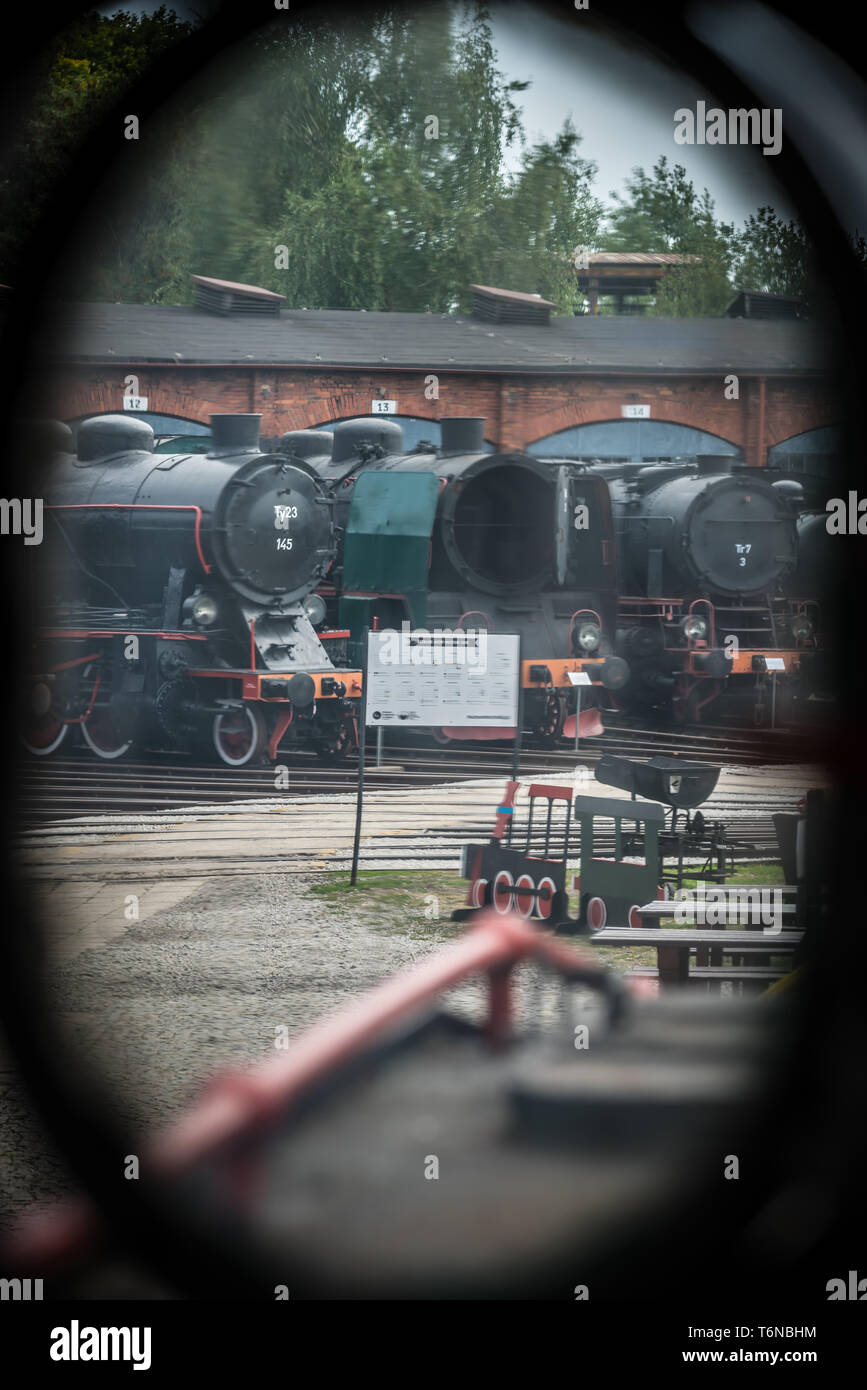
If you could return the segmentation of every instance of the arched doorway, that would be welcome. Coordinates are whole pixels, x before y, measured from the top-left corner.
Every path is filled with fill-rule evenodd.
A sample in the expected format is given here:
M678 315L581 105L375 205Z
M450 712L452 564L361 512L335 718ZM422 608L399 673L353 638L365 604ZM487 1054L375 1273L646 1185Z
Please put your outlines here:
M772 446L768 451L768 466L795 477L803 486L805 499L809 505L824 509L831 485L842 472L843 448L843 433L840 426L831 425L813 429L791 437Z
M538 456L557 456L588 461L594 459L619 462L693 457L697 454L726 454L739 457L740 451L733 443L706 431L665 421L620 419L574 426L545 437L528 446L527 453Z

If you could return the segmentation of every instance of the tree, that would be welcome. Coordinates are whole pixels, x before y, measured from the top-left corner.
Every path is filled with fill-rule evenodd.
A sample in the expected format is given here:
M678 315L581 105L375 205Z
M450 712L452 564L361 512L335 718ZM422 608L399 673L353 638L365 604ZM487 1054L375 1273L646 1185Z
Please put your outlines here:
M91 11L76 20L50 42L44 53L32 99L12 137L0 181L0 278L15 283L19 261L31 232L47 204L53 184L65 170L86 135L139 76L168 49L191 32L193 26L163 6L149 16L119 12L109 17Z
M602 249L643 252L673 252L701 258L668 270L650 312L660 316L716 315L723 312L733 293L730 279L733 226L715 220L713 201L706 187L699 195L682 164L671 166L664 155L656 162L650 174L637 167L627 181L628 200L612 192L615 205L600 244Z
M803 228L793 221L786 223L769 207L763 207L748 218L743 230L733 238L736 280L738 287L815 302L817 288L812 249Z

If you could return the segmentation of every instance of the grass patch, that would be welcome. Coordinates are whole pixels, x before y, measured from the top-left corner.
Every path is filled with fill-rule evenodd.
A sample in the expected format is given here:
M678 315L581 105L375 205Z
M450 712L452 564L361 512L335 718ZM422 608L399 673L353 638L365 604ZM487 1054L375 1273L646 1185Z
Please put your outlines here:
M461 933L464 924L451 921L451 910L465 905L468 884L456 870L359 870L355 888L350 884L348 871L331 872L307 891L330 904L338 911L349 910L370 923L372 929L428 942L432 947ZM593 947L591 938L570 938L580 948L592 947L593 954L602 962L621 972L637 967L657 965L655 947ZM785 882L781 866L773 863L741 865L721 888L746 884L772 887ZM694 878L684 878L684 888L695 888L699 880ZM666 927L675 930L687 925L669 920ZM577 911L577 893L571 895L572 912Z
M359 870L355 887L350 884L348 871L330 873L325 880L310 887L309 892L333 905L338 910L349 909L370 921L374 929L405 934L418 939L430 939L432 943L460 934L463 924L450 921L452 909L465 905L468 883L454 870Z

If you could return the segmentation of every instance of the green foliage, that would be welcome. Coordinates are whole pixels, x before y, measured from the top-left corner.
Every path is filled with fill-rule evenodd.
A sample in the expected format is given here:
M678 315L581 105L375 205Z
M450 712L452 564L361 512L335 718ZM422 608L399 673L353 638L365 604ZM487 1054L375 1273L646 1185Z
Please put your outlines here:
M614 207L600 245L601 249L640 252L672 252L701 258L668 270L650 312L664 317L719 315L734 296L731 282L733 226L716 221L713 202L707 188L699 195L682 164L671 166L663 155L649 174L637 167L626 184L628 199L613 193Z
M192 31L192 27L163 6L151 15L116 14L108 17L92 12L78 18L46 47L33 98L12 138L0 180L0 276L14 283L19 258L47 202L53 184L66 169L82 140L121 96L169 48Z
M743 231L732 239L737 268L737 279L740 287L810 301L816 298L816 277L810 245L802 228L792 221L784 223L770 207L762 207L748 219Z
M70 298L163 303L190 302L190 272L265 285L299 307L448 312L468 309L469 283L480 282L541 294L567 315L583 307L571 261L575 248L682 253L697 258L669 271L649 312L677 316L720 314L740 287L794 295L819 304L818 284L803 229L761 207L740 232L716 219L709 191L697 192L684 167L660 157L649 173L637 168L607 210L594 194L595 165L580 154L581 137L569 120L554 138L528 146L515 99L528 83L506 81L498 69L486 6L454 0L412 8L386 0L362 21L333 28L324 18L298 21L282 16L181 92L166 110L142 123L141 139L127 149L118 133L118 163L135 170L90 219L87 244L65 262L59 289ZM0 279L15 283L17 257L46 201L47 193L83 137L133 82L193 28L163 7L151 15L85 15L57 38L46 53L39 98L26 113L0 187ZM507 174L504 155L516 145L522 150L518 170ZM865 240L855 238L856 256L865 261Z

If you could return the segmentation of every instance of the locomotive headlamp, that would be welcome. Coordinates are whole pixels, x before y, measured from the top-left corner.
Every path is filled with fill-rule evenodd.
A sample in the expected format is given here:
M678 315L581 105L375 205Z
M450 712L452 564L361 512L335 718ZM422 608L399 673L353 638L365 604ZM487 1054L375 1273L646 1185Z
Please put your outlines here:
M690 615L683 620L682 625L682 631L687 640L691 641L702 640L708 635L708 621L703 617L696 615Z
M326 604L322 597L316 593L311 593L303 600L303 607L305 614L310 622L314 627L324 621L326 614Z
M810 619L804 614L799 614L793 619L792 626L792 634L795 640L800 641L805 641L812 637L813 633L813 625Z
M219 607L215 599L210 594L202 593L195 597L191 606L191 616L197 626L204 627L214 625L219 615Z
M584 652L593 652L599 647L601 639L601 630L597 624L590 622L583 622L577 627L576 638L577 646Z

